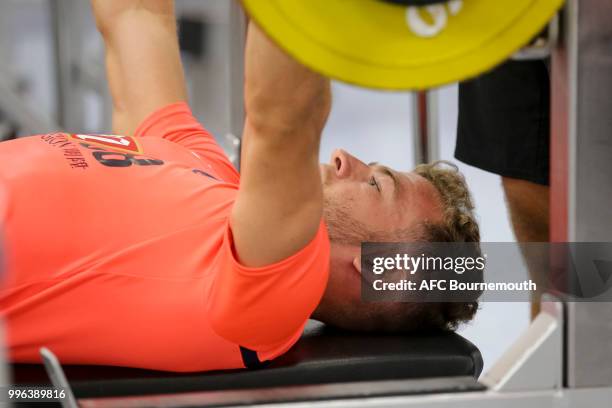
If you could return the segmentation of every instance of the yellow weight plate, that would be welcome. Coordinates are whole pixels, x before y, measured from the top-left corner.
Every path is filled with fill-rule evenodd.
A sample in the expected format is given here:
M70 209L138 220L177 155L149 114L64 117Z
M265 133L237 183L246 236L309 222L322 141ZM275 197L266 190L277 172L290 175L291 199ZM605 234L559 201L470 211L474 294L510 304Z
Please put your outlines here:
M562 4L564 0L453 0L443 4L421 7L395 5L379 0L242 0L246 10L270 37L295 58L312 69L332 78L362 86L389 89L423 89L463 80L477 75L502 62L527 43L545 26Z

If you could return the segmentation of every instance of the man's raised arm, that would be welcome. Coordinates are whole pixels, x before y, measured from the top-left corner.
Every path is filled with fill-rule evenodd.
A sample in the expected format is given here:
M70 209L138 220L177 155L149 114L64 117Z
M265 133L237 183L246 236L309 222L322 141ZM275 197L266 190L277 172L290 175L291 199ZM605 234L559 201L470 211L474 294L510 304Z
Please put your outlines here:
M119 134L132 135L142 120L155 110L172 103L186 100L185 83L178 44L173 0L91 0L98 28L104 38L106 53L107 74L113 101L113 131Z
M318 160L320 136L329 113L331 103L329 81L299 64L274 45L255 25L250 24L246 52L245 90L246 118L240 191L232 212L231 224L236 252L242 265L256 267L277 262L299 251L315 236L321 221L323 198Z

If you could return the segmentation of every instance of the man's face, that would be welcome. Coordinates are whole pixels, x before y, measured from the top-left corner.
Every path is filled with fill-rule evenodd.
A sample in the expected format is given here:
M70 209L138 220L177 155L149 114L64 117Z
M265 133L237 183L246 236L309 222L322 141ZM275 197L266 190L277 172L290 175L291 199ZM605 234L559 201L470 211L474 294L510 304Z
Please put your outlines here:
M400 229L406 230L416 226L425 221L438 222L442 217L437 190L426 179L414 173L406 173L398 172L376 163L366 164L343 150L336 150L332 155L330 163L320 165L325 199L324 212L330 231L330 238L334 241L344 243L357 243L366 240L364 233L374 233L378 236ZM359 231L361 226L367 231Z
M343 150L338 150L333 153L329 164L321 164L321 172L324 195L324 215L332 245L331 272L326 291L317 318L340 327L355 329L366 329L368 324L374 322L383 308L392 309L394 305L378 305L361 302L361 284L363 277L342 252L359 245L363 241L374 239L394 242L407 239L394 236L394 232L399 230L408 231L415 229L422 223L428 221L434 223L442 221L442 213L439 195L435 188L429 181L415 173L401 173L375 163L366 164Z

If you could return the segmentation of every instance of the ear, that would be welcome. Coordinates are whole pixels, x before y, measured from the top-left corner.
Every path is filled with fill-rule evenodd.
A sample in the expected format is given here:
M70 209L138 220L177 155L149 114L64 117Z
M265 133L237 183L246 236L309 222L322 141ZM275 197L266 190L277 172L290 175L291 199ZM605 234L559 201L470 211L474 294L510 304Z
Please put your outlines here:
M353 258L353 262L352 263L355 269L361 274L362 269L361 266L361 255L359 254Z

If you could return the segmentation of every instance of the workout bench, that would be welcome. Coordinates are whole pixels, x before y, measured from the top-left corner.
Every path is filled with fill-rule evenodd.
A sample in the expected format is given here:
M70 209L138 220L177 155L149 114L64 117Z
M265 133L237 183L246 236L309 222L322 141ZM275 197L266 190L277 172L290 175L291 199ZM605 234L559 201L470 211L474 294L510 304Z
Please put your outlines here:
M442 332L425 334L393 335L355 334L331 329L318 322L310 321L301 339L289 352L259 369L254 369L182 374L103 366L67 366L63 367L71 388L82 406L99 405L125 406L135 396L187 393L199 393L198 406L217 406L221 405L319 399L361 396L412 392L417 393L481 390L485 387L475 382L484 367L480 351L471 343L456 333ZM42 365L21 365L14 365L14 380L17 385L49 384L49 379ZM279 388L286 390L318 384L327 384L323 393L318 389L310 394L278 393ZM386 383L386 387L373 387L371 382L386 380L414 380L410 391L405 384ZM345 383L341 390L333 390L333 384ZM346 388L346 383L358 383L353 386ZM153 404L148 396L146 406ZM278 389L267 393L266 389Z

